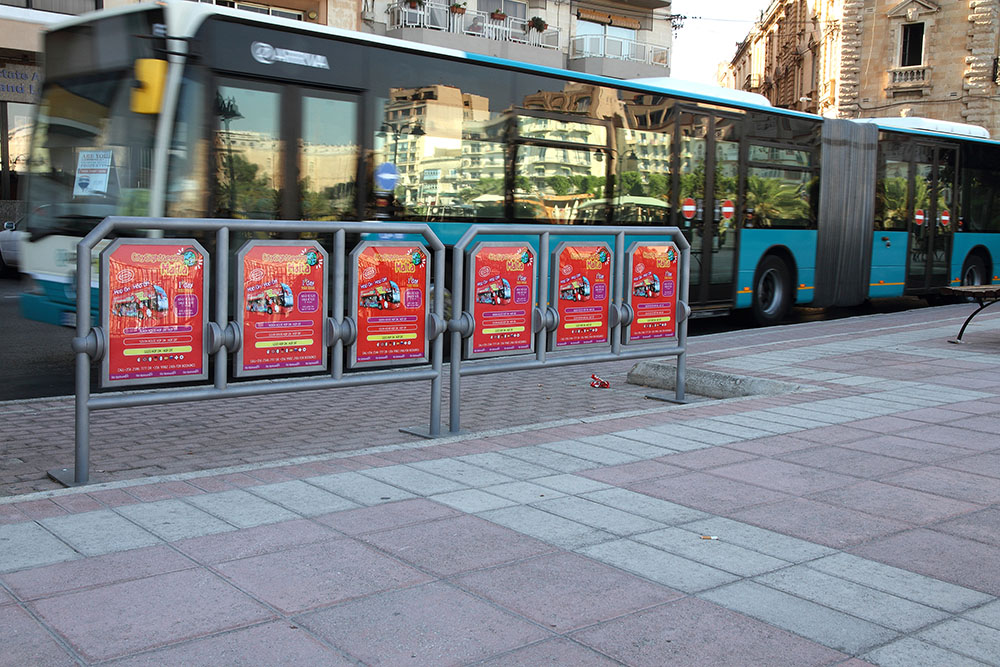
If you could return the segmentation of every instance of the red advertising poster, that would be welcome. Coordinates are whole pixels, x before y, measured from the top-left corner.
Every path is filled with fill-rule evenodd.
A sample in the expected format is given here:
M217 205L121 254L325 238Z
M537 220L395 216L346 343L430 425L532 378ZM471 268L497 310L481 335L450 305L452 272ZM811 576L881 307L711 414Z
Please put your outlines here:
M532 319L535 295L534 272L534 251L528 246L517 244L485 243L479 245L471 255L471 280L469 299L475 327L471 340L471 356L533 350L533 338Z
M657 245L634 245L630 252L630 265L629 299L635 316L628 328L627 341L647 340L675 336L677 320L677 294L679 254L675 244Z
M556 271L554 277L554 290L553 299L557 305L559 324L555 334L555 346L564 346L599 343L607 343L609 339L609 303L612 268L610 251L606 244L582 245L562 244L557 250Z
M357 338L352 355L352 364L389 364L401 361L427 360L426 325L428 306L429 263L427 250L420 244L386 243L363 243L353 253L353 291L352 308L357 326Z
M102 318L107 337L107 352L104 363L103 384L140 384L201 379L207 377L204 341L207 314L206 310L207 260L203 249L194 241L173 239L167 242L119 240L110 245L102 255Z
M325 368L326 360L323 332L326 310L326 253L317 242L298 242L250 241L240 251L238 257L238 284L241 294L239 322L242 332L242 345L236 360L236 375L258 375L315 370Z

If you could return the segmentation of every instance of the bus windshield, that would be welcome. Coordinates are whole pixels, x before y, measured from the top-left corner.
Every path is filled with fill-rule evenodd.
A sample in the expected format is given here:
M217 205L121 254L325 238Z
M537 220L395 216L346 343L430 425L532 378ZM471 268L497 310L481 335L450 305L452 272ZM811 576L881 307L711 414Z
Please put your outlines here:
M53 233L82 235L107 215L147 215L156 114L133 114L129 107L135 58L153 56L152 41L129 38L143 28L136 23L145 23L145 35L151 31L152 12L132 14L55 31L47 37L46 80L39 107L29 168L28 196L30 204L27 226L33 240ZM114 27L123 31L117 38ZM125 44L139 44L130 48Z

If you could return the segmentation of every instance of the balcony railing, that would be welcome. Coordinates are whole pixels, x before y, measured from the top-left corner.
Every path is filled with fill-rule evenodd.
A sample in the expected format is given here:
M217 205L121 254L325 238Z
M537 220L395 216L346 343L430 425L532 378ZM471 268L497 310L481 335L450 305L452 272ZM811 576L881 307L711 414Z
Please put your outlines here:
M79 15L91 11L93 11L101 6L96 0L0 0L0 5L45 11L64 14Z
M460 13L452 12L449 4L433 2L417 3L415 7L404 1L388 8L389 19L388 24L389 29L412 28L430 29L500 41L511 42L552 49L559 49L559 29L550 27L541 32L530 27L527 19L509 16L499 19L489 12L470 10Z
M890 85L897 86L914 86L929 85L931 68L924 66L917 66L915 67L907 67L893 68L889 70L890 79Z
M604 35L579 35L570 40L569 59L590 58L603 58L616 59L669 67L668 48L643 42Z

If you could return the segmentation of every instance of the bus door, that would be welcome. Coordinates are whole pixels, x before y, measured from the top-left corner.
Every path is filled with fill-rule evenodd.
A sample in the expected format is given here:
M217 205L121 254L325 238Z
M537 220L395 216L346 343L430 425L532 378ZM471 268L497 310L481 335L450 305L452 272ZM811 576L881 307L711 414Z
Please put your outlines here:
M957 150L954 146L916 144L910 170L910 207L909 242L905 290L909 293L918 293L949 284L950 258L955 226L955 187Z
M214 218L334 220L357 216L355 190L358 175L359 117L357 96L281 82L252 82L226 78L217 80L212 108L214 124L210 173L214 175L209 210Z
M692 265L690 274L691 300L694 304L731 302L733 297L736 250L735 218L738 204L739 125L743 122L739 118L705 114L695 110L681 110L677 118L678 166L676 170L679 214L676 219L691 244Z

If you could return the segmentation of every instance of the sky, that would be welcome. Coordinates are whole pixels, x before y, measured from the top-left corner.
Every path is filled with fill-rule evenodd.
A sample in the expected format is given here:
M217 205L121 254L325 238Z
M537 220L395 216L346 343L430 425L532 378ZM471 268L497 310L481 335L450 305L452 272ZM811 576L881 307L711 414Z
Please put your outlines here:
M770 4L770 0L673 0L671 13L688 17L674 39L671 72L671 77L712 85L716 84L715 72L719 62L728 62L735 54L735 45L747 35L760 15Z

